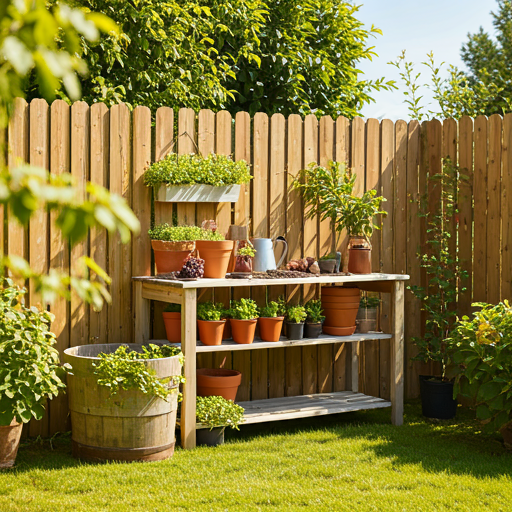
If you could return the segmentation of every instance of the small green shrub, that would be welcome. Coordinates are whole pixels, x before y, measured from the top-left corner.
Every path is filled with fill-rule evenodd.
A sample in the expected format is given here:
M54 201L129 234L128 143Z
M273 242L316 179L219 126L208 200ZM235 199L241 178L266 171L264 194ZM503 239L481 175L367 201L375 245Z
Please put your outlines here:
M284 316L282 305L277 301L271 301L265 306L260 309L260 317L269 318L274 318Z
M219 321L224 318L225 310L223 303L216 303L209 301L211 302L197 303L197 319L205 321Z
M196 406L196 422L208 426L210 430L216 427L230 427L239 431L239 425L244 421L244 409L240 406L231 401L219 396L210 396L208 397L197 397Z
M151 240L173 241L178 242L187 241L208 240L217 241L224 240L224 236L219 232L195 226L170 226L169 224L165 223L156 226L148 231L149 236Z
M158 379L154 371L145 364L145 360L164 358L179 355L183 357L180 348L165 345L159 346L151 344L147 347L143 346L143 353L131 350L126 346L119 347L115 352L109 354L99 353L100 362L92 364L95 368L94 374L98 376L98 384L109 388L111 395L115 395L121 390L137 389L143 393L158 397L164 400L173 392L177 392L177 385L185 380L181 375L173 376L168 379Z
M295 306L290 306L287 308L286 315L287 321L290 323L301 323L305 321L307 317L306 310L304 306L297 305Z
M326 318L323 315L323 311L320 299L311 299L306 303L305 308L307 316L307 322L313 324L317 324L322 322Z
M233 161L229 156L210 154L206 157L194 154L184 155L178 155L171 153L161 160L151 165L144 173L144 182L146 186L157 187L161 185L181 185L204 184L218 186L249 183L251 178L249 165L243 160Z
M258 307L255 301L251 299L245 299L243 298L238 301L235 300L231 301L230 316L232 319L243 320L255 319L259 317L258 311Z
M170 303L165 307L164 312L175 313L181 313L181 304L174 304Z
M481 309L473 313L473 319L465 316L457 322L446 342L447 366L447 377L454 378L454 398L458 394L471 399L476 409L477 418L482 420L484 431L498 430L512 420L512 308L506 299L497 305L475 303Z

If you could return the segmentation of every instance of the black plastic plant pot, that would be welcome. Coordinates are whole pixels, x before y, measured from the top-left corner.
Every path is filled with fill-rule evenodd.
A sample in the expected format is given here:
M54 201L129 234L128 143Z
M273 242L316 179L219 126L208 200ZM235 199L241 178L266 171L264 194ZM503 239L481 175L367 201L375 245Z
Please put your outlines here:
M287 338L290 340L299 340L303 339L304 335L304 323L295 323L287 322Z
M320 323L312 324L314 323L306 323L305 328L305 337L308 338L318 338L320 334L322 331L322 324Z
M224 435L225 427L216 427L211 430L208 428L200 429L196 430L196 445L211 446L211 447L224 444Z
M457 401L453 399L453 382L446 382L432 376L424 375L419 375L422 406L422 415L429 418L444 419L450 419L455 418L457 406Z

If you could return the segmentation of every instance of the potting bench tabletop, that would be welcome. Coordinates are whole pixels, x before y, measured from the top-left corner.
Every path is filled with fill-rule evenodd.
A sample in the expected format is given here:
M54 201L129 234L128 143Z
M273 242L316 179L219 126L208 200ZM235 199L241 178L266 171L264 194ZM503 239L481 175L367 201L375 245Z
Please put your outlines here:
M245 424L304 417L375 408L391 407L392 424L401 425L403 420L404 350L404 282L409 279L409 275L373 273L361 275L322 275L314 277L255 279L200 279L193 281L181 281L150 276L134 277L135 295L135 342L140 343L150 342L150 300L181 304L182 318L182 350L185 356L184 371L186 381L183 387L183 399L180 425L183 448L193 448L196 444L196 353L217 351L270 349L283 347L341 343L347 343L350 348L348 367L352 390L347 391L252 401L239 403L245 410ZM296 284L355 284L362 290L391 294L391 333L356 334L351 336L321 336L315 339L290 340L286 339L273 343L256 340L251 344L243 345L225 341L219 346L204 346L197 340L196 321L197 290L208 288L270 286ZM359 343L368 340L377 340L391 339L390 362L391 370L390 401L358 393Z

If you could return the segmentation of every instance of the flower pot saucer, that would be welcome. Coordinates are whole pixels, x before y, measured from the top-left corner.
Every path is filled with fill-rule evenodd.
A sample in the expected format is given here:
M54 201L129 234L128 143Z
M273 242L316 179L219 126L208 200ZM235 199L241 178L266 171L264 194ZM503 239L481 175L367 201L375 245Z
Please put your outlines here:
M227 278L240 279L252 279L252 275L251 273L243 272L232 272L226 275Z
M324 334L326 334L334 336L349 336L355 333L356 326L346 327L332 327L326 326L324 325L322 330Z

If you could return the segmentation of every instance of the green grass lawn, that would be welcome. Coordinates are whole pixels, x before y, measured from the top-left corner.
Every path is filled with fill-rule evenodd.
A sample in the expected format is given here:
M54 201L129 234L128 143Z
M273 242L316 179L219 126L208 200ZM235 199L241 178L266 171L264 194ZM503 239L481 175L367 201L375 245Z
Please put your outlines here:
M419 414L419 405L407 403L404 427L395 427L389 424L389 409L352 413L316 419L243 427L240 433L229 434L225 445L215 448L202 447L192 451L177 450L172 459L163 462L123 464L86 464L71 458L69 436L57 436L52 440L26 442L20 447L16 469L0 472L0 512L182 511L222 510L237 511L268 510L363 511L512 511L512 453L505 452L499 435L483 435L469 412L459 409L457 422L427 422Z

